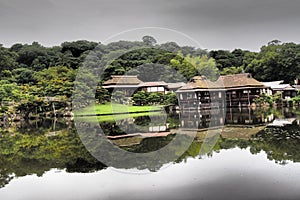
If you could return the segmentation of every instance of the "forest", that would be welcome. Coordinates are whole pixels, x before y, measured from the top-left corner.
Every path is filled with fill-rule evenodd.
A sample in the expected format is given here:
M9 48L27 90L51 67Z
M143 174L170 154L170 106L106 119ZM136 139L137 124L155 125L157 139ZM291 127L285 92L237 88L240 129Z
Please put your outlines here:
M293 84L300 76L300 44L290 43L282 43L276 39L261 47L260 52L252 52L247 50L237 49L232 51L222 50L215 50L209 51L188 46L181 46L174 42L167 42L159 45L154 38L150 36L145 36L139 41L118 41L105 45L97 42L82 40L77 41L65 42L58 46L46 47L36 42L29 44L23 44L17 43L9 47L0 46L0 97L1 107L0 113L9 112L23 112L27 114L38 107L40 112L47 111L47 106L41 106L47 103L44 97L55 97L63 100L62 108L66 102L71 102L77 73L80 67L87 64L95 68L101 66L104 70L99 78L99 83L95 97L100 102L106 101L109 96L105 90L101 87L101 83L106 80L112 75L135 74L143 81L153 81L152 77L158 77L155 73L151 75L157 65L165 65L179 72L188 80L192 77L198 75L204 75L213 80L220 75L234 74L238 73L247 72L251 73L254 78L260 81L269 81L284 80L284 82ZM173 82L178 81L174 76L167 77L167 82ZM92 74L86 73L86 81L89 77L95 78ZM87 86L81 85L84 91ZM167 75L168 71L160 73ZM115 60L111 61L112 56Z

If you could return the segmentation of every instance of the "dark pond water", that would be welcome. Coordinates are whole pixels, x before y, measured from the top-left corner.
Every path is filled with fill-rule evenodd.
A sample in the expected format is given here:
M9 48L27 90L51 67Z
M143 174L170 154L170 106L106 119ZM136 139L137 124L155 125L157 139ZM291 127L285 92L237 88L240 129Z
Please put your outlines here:
M100 121L103 133L94 132L94 127L97 123L88 123L89 119L84 119L81 125L87 128L92 138L107 138L103 135L111 136L110 143L127 152L143 154L156 151L167 146L174 140L185 139L191 137L188 133L197 130L187 149L175 150L174 155L170 157L162 154L158 157L146 159L133 158L124 154L122 164L109 165L105 162L95 159L82 142L83 138L78 133L78 125L71 120L58 120L46 119L38 121L23 122L2 128L0 134L0 199L102 199L129 199L235 199L300 199L300 128L299 124L300 114L298 109L253 110L245 109L231 109L217 114L197 113L175 113L168 115L160 114L130 118L116 121ZM207 149L207 137L210 133L210 129L219 133L210 136L214 142ZM112 157L118 159L117 152L107 152ZM188 134L178 134L180 130ZM117 137L126 133L127 137Z

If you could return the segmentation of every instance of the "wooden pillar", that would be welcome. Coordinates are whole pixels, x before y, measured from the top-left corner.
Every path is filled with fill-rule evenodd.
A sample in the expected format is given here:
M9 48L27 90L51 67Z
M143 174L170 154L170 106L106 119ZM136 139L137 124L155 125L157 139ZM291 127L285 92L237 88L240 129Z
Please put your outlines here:
M250 106L250 94L249 96L250 90L247 90L248 98L248 106Z
M250 123L252 119L251 116L251 108L249 106L248 111L249 123Z
M230 107L232 107L231 96L231 92L229 92L229 97L230 103Z

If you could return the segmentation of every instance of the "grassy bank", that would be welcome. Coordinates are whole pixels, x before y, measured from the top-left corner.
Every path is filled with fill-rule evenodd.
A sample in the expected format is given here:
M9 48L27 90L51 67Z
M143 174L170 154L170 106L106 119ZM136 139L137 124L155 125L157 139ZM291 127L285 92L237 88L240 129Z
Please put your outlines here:
M154 111L158 111L162 109L162 106L130 106L119 104L114 104L108 103L106 104L95 104L95 106L90 106L83 109L75 112L75 115L85 116L92 115L102 115L117 114L121 114L132 113L145 112Z

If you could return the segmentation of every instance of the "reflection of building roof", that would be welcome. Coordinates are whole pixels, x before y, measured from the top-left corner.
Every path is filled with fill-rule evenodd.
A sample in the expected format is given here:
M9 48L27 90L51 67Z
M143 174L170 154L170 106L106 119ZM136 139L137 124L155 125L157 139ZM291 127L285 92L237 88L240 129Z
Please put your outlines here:
M249 87L266 87L264 84L251 77L252 76L248 73L241 73L243 74L228 75L224 76L220 76L217 82L223 83L224 87L227 88L232 88Z
M157 81L153 82L142 82L137 86L142 87L151 87L164 86L168 86L166 85L168 84L163 81Z
M287 118L285 119L275 119L272 123L268 124L268 127L282 127L286 125L289 125L293 124L296 119L297 118Z
M273 90L294 90L296 89L289 84L281 84L285 81L282 80L280 81L264 82L262 83L266 86L269 87Z
M110 79L104 82L103 85L137 85L141 83L142 81L138 79L136 75L135 76L131 75L125 75L127 76L123 75L120 76L116 75L112 75Z

